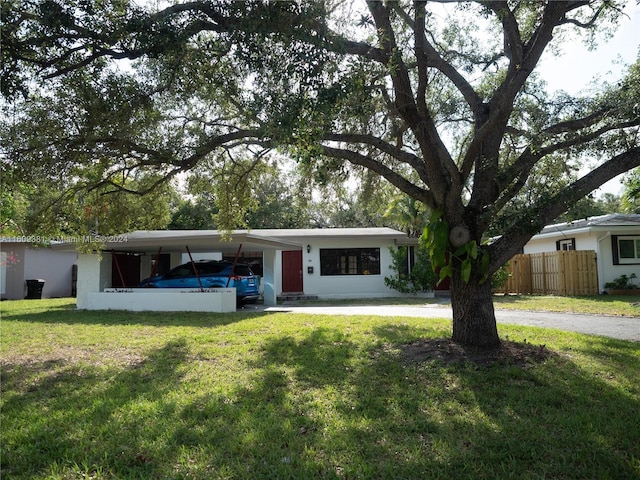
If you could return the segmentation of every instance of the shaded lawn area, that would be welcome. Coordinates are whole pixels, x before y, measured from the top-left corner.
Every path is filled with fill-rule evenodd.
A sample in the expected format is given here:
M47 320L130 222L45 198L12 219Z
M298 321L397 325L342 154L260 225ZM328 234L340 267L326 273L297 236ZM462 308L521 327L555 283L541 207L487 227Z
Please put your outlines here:
M2 374L1 478L26 479L187 479L313 479L317 478L414 479L640 479L640 347L637 343L534 328L499 326L501 337L533 344L552 353L540 363L477 365L473 363L447 363L406 354L408 346L450 335L450 321L413 318L308 316L280 313L191 314L76 311L69 300L3 302L0 351Z

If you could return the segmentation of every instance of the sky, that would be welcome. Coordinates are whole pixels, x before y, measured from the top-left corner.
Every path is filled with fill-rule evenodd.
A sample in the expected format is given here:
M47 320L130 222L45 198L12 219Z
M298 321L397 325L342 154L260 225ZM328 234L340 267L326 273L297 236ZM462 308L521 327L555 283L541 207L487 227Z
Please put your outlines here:
M547 53L540 62L537 70L547 82L551 90L563 90L571 94L579 94L581 90L586 88L594 77L598 77L609 82L613 82L621 77L624 70L623 65L633 63L638 56L640 45L640 4L635 0L628 0L624 11L628 17L623 18L613 38L606 40L601 40L596 50L590 51L581 41L577 40L562 46L563 55L556 57ZM620 176L606 184L595 192L597 196L606 193L620 194L623 188Z
M623 18L613 38L608 40L601 39L597 50L591 51L578 39L562 46L563 55L555 57L547 51L539 66L538 71L549 83L550 88L558 90L564 90L572 94L578 93L597 75L609 81L620 78L623 68L618 62L622 60L625 64L633 63L637 57L640 44L640 5L634 0L630 0L627 4L624 11L629 18Z

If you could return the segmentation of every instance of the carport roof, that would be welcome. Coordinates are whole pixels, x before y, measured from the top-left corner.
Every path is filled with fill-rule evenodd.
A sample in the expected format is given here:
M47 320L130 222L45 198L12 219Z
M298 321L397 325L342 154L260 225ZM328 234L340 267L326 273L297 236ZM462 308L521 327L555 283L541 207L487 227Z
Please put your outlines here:
M235 252L242 243L242 251L261 251L267 248L282 250L301 250L311 237L355 238L362 236L384 238L400 243L408 237L402 232L388 228L339 228L337 229L281 229L259 230L237 230L229 233L216 230L170 230L137 231L121 235L102 238L104 242L104 250L109 251L144 253L155 253L161 246L163 252L185 252L187 245L191 252L209 252L214 251ZM77 244L69 242L53 246L56 250L63 251L75 250ZM99 236L96 241L100 240Z
M230 237L223 232L215 230L177 230L173 231L137 231L120 235L94 238L97 244L102 240L104 244L103 250L108 251L144 253L155 253L161 246L164 253L177 252L184 252L187 246L192 253L214 251L235 252L241 244L243 250L261 251L267 248L296 250L303 248L300 243L288 240L273 238L244 231L233 231ZM54 246L55 249L60 251L75 250L77 244L69 242Z

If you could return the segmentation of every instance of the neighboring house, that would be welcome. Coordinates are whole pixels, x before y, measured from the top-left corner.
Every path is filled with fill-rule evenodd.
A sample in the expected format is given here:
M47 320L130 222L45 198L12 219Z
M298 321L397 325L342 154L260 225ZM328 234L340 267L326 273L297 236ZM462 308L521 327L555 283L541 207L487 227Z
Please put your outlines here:
M162 273L182 263L186 252L195 258L225 258L251 264L256 274L261 275L265 304L274 305L280 296L308 296L320 298L356 298L394 296L399 294L385 285L384 278L393 274L390 268L392 260L388 247L407 244L411 242L405 233L388 228L268 230L233 231L230 239L221 231L139 231L122 235L107 243L101 254L80 254L78 265L78 308L91 308L88 298L97 298L102 291L113 295L112 288L133 287L152 273ZM76 247L69 244L56 248L69 250Z
M599 290L603 292L605 284L624 274L628 276L634 272L640 279L640 214L610 214L559 224L546 226L540 233L531 238L529 242L524 246L524 253L528 254L561 250L594 250L597 256L598 278Z
M74 293L74 266L77 260L77 254L73 252L61 252L45 247L35 247L31 243L8 241L0 241L0 295L2 299L24 299L27 293L27 280L44 280L44 286L42 292L42 298L69 297Z

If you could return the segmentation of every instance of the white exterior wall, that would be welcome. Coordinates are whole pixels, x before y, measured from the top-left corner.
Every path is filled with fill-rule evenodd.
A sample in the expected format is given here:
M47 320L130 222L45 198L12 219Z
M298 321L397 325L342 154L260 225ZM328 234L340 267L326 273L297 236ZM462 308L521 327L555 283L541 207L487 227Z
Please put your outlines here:
M281 256L280 251L273 249L264 249L263 254L263 275L261 281L262 293L265 305L274 306L277 304L277 294L281 289L281 278L278 279L275 272L281 271Z
M24 276L25 280L36 279L41 279L45 281L41 298L70 297L72 293L72 267L77 261L77 253L56 252L46 248L36 249L27 248L25 252L25 257Z
M590 232L573 235L568 231L564 236L552 236L541 238L532 238L524 247L524 253L528 254L557 251L556 241L560 240L567 240L573 238L575 239L576 250L594 250L598 253L598 242L594 233Z
M29 248L29 243L3 242L0 246L5 259L2 263L0 275L0 293L2 298L13 299L24 299L27 292L26 287L26 280L41 279L45 281L42 298L63 297L70 297L72 293L72 267L77 261L77 254L73 252L59 252L46 248ZM10 254L17 262L7 264L6 260Z
M640 285L640 265L613 265L613 256L611 235L607 234L602 236L599 242L600 249L598 252L598 259L599 283L600 291L604 291L606 283L610 282L624 274L628 276L635 273L638 278L633 282L637 285ZM625 232L616 234L620 235L626 235L629 233Z
M86 309L89 304L88 295L93 292L100 292L100 256L93 254L78 254L78 261L77 295L76 304L78 309Z
M393 274L391 268L392 260L389 250L390 243L385 243L385 240L364 237L356 238L332 238L310 237L304 239L302 253L303 287L305 295L316 295L320 298L359 298L392 296L399 295L399 292L389 288L384 284L384 278ZM321 276L320 250L325 248L380 248L380 267L381 273L377 275L349 275ZM278 292L282 292L282 280L281 276L277 280L277 286ZM282 271L282 258L279 254L277 271ZM311 245L311 252L307 254L306 245ZM313 267L313 273L308 273L308 267Z
M107 288L111 288L112 258L111 254L102 252L102 255L92 254L78 254L78 261L77 300L76 299L77 308L82 309L86 309L90 305L89 298L89 293L102 292Z

